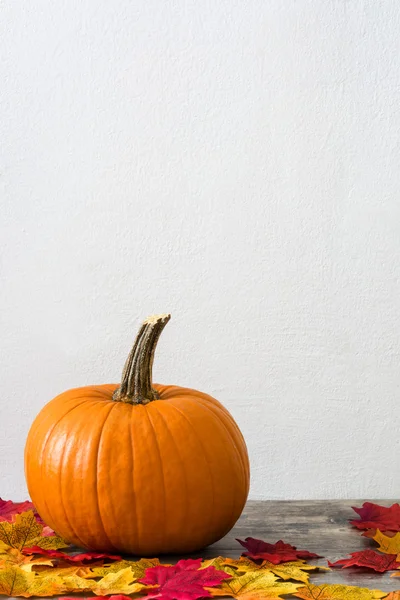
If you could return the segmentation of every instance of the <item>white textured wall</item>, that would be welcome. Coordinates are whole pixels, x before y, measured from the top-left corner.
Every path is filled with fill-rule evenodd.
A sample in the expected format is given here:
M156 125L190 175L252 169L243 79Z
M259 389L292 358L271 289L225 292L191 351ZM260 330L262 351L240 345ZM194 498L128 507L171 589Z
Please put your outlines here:
M153 312L169 311L174 315L160 342L154 379L194 387L215 395L231 410L244 432L252 459L252 498L392 497L399 494L400 312L400 6L397 0L240 0L176 1L94 0L4 0L0 3L1 85L1 341L0 496L22 498L26 495L23 473L23 446L29 424L42 405L61 390L85 384L116 381L141 318Z

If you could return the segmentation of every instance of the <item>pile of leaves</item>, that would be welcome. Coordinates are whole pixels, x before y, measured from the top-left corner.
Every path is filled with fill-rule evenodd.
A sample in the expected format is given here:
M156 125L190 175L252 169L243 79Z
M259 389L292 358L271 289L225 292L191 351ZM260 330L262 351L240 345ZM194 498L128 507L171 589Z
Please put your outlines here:
M331 584L314 585L309 578L319 570L330 569L307 562L320 556L305 550L301 550L281 540L271 543L249 537L238 541L245 550L239 559L219 557L207 560L197 559L180 560L175 565L163 564L157 559L126 560L119 556L90 552L78 553L44 523L30 502L15 503L0 499L0 595L16 597L47 596L64 596L66 600L75 599L69 594L80 594L80 597L115 600L134 600L138 598L165 600L195 600L213 597L230 597L239 600L278 600L284 597L294 597L306 600L371 600L375 599L400 600L400 591L387 593L360 587ZM329 564L332 568L362 567L380 572L394 570L393 576L400 576L400 507L397 503L388 508L365 502L362 508L354 508L360 519L350 521L353 526L361 530L378 544L377 550L369 549L353 553L348 557Z

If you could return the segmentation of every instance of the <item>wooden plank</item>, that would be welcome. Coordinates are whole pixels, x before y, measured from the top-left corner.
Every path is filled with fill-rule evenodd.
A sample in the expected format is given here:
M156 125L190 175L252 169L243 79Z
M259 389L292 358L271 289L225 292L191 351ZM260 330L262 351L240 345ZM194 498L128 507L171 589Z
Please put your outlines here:
M348 553L368 548L377 548L372 540L362 537L361 532L350 526L348 520L357 516L350 506L361 506L364 500L342 500L318 501L249 501L242 516L232 531L223 539L192 557L201 556L207 558L221 555L225 557L239 557L242 549L234 538L256 537L272 543L281 539L301 549L309 550L325 557L311 563L327 566L327 558L332 562L345 557ZM389 591L400 589L400 578L391 578L389 573L380 575L369 570L349 569L334 569L330 572L314 574L311 580L315 583L339 583ZM370 500L389 507L395 500Z

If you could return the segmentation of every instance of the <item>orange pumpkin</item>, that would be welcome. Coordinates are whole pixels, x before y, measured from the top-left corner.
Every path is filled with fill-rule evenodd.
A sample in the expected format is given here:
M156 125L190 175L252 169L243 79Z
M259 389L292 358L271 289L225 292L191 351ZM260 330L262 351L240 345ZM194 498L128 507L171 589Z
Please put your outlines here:
M195 551L218 540L230 530L242 512L248 494L249 478L249 464L245 442L238 427L230 414L217 400L202 392L171 385L151 384L151 374L155 347L160 334L171 315L159 315L148 318L143 324L124 368L121 385L109 384L72 389L56 397L45 406L36 418L29 432L25 450L25 471L28 488L33 502L41 517L62 537L75 544L92 550L113 551L144 556Z

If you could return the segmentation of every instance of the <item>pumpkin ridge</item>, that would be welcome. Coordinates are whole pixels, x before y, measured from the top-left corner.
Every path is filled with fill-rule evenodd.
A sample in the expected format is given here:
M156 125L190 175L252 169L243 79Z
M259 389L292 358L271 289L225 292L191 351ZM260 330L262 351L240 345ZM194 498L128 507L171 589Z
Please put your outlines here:
M189 497L188 492L188 488L186 472L183 462L180 456L179 450L174 438L174 437L162 412L158 407L157 412L164 424L166 430L167 430L173 445L176 451L176 455L178 458L181 469L183 475L183 479L185 483L185 495L187 499ZM188 511L187 510L187 503L185 503L185 511L182 520L185 524L186 520ZM156 402L154 405L155 408L159 406ZM169 404L168 404L168 406L174 406Z
M242 433L239 428L236 422L230 412L214 398L212 397L197 391L198 390L190 390L193 396L195 396L202 403L208 407L215 410L222 416L229 421L232 427L237 434L240 439L241 445L241 451L247 455L247 446ZM245 465L246 479L249 479L250 473L250 468L248 462Z
M55 429L64 418L68 415L76 408L81 406L87 402L87 398L83 397L76 398L83 401L75 405L62 415L60 417L56 422L51 428L46 437L43 448L42 452L42 456L45 456L47 446L52 435ZM46 496L44 493L43 497L43 501L52 521L53 519L51 512L53 512L49 508L46 500ZM43 482L43 471L44 465L42 461L40 468L40 478Z
M136 536L137 540L139 536L139 524L137 511L135 497L135 461L134 438L134 415L135 411L133 410L131 411L130 426L130 435L131 461L132 469L131 467L132 475L131 483L132 489L132 495L133 501L131 505L132 517L132 521L134 524L134 529Z
M231 431L226 424L222 418L221 420L230 440L231 440L232 444L235 449L239 461L242 467L243 479L243 484L245 484L248 490L249 470L243 458L241 449L238 446ZM219 417L219 414L227 419L229 423L233 426L234 422L229 413L222 410L216 405L213 405L210 401L206 404L199 397L198 401L205 409L211 411L215 416ZM214 407L219 412L214 412ZM239 430L236 426L235 433Z
M197 433L194 426L181 409L172 402L168 403L175 408L187 422L189 426L193 431L194 436L198 441L202 449L209 473L209 477L211 484L211 492L212 490L210 507L208 513L211 517L210 520L210 524L212 527L214 517L215 497L215 489L212 471L209 462L207 455L204 449L204 446Z
M54 397L52 401L60 399L63 395L79 391L87 393L88 389L93 393L95 391L98 396L91 397L90 401L97 402L105 400L104 395L104 391L101 390L101 386L112 385L115 384L100 384L98 385L81 386L79 387L71 388L60 394ZM78 396L73 400L78 400L83 399L87 402L89 397L85 396Z
M148 419L154 436L155 444L157 448L159 459L161 475L162 483L163 510L163 519L162 542L161 547L164 547L165 541L165 528L164 524L167 518L166 507L166 489L164 472L163 465L162 455L153 421L149 413L149 410L145 410L146 415Z
M63 488L62 484L63 478L62 476L66 445L64 443L60 460L60 466L58 470L58 481L59 491L60 503L62 507L65 517L69 527L73 534L79 541L84 548L85 545L77 534L66 511L65 504L63 498Z
M112 393L107 388L107 386L112 385L116 386L118 384L100 384L96 385L90 386L92 390L99 393L99 395L98 400L102 400L111 402L112 400ZM110 396L106 398L104 396L108 395L106 394L110 394Z
M201 403L197 401L199 399L189 399L188 402L196 405L196 407L200 406L206 411L210 414L211 412L212 417L219 427L222 425L226 432L228 433L226 428L221 418L219 418L206 407ZM232 522L232 518L234 514L236 514L237 493L238 491L237 484L232 492L233 501L231 505L230 522ZM234 466L230 453L229 456L229 464ZM230 440L230 435L228 435L228 436ZM236 450L236 445L235 448Z
M71 525L74 520L69 517L64 500L63 486L62 485L61 480L63 480L63 472L65 453L65 445L63 449L60 462L59 476L60 484L59 482L60 490L60 496L61 504L67 522L71 530L76 538L84 548L86 545L78 535L77 536L76 529ZM94 400L84 402L78 406L82 408L82 404L87 404L86 408L93 408L94 404L98 404L98 398L92 399ZM101 521L101 516L99 513L100 519Z
M222 425L227 434L228 437L231 442L236 454L238 462L241 466L242 478L241 485L247 485L247 478L246 473L242 459L241 454L238 448L237 444L230 431L225 423L223 418L219 418L219 416L210 407L205 405L199 398L198 403L207 411L213 414L213 417L218 419L218 420ZM233 504L234 508L237 501L238 496L236 493L235 503ZM241 506L239 511L243 511L243 506ZM223 416L226 417L228 413L223 413Z
M111 407L104 420L101 427L98 443L97 445L95 469L96 477L96 500L98 509L99 519L102 529L103 529L105 538L107 539L111 547L115 552L117 549L111 541L105 529L100 507L100 498L98 485L99 479L98 474L99 458L100 446L106 423L112 411L117 405L115 404L111 404Z

